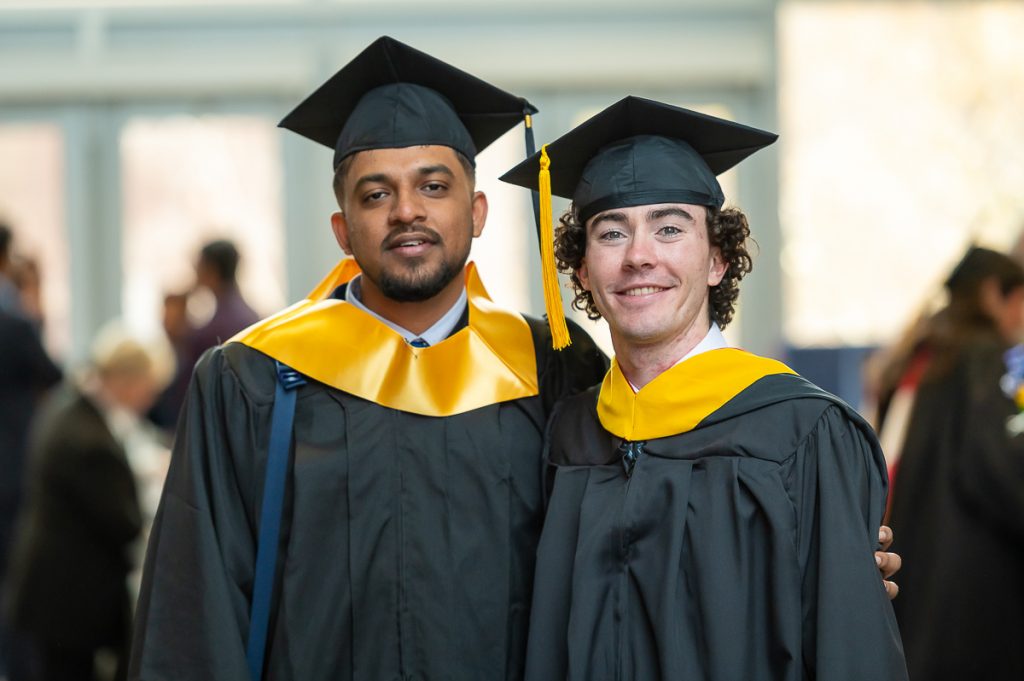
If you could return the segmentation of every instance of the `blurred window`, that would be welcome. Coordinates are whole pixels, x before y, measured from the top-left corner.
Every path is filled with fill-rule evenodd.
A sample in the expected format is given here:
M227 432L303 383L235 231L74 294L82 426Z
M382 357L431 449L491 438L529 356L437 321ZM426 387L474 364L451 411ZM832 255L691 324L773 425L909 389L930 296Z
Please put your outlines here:
M994 248L1009 249L1024 223L1024 129L1019 120L1024 107L1024 4L1005 2L951 3L825 3L789 1L779 7L780 110L782 154L780 211L784 242L783 263L786 337L795 345L863 345L889 341L923 305L972 239Z
M137 329L157 330L165 293L184 291L194 282L197 251L209 240L222 238L233 239L241 254L238 278L244 297L263 316L284 306L284 239L282 215L279 132L270 120L249 116L199 116L139 117L129 120L122 130L120 147L123 190L123 309L127 322Z
M59 126L51 123L0 123L0 210L0 219L8 223L14 232L13 253L33 260L38 264L41 281L41 303L44 320L44 341L49 351L56 357L66 356L70 343L70 285L69 258L65 226L64 175L64 139Z
M493 300L506 307L530 313L530 290L540 286L540 281L531 281L530 272L539 271L539 260L533 214L524 189L497 180L500 175L524 158L524 140L522 125L515 127L477 156L477 189L486 193L489 209L484 231L473 243L471 258L479 267L481 278ZM534 263L533 268L526 263Z

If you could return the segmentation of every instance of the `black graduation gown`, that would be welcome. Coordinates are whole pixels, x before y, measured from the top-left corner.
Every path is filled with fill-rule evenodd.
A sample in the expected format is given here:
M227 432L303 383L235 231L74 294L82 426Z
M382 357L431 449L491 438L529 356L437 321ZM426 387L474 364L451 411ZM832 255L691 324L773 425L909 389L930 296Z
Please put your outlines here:
M872 555L884 506L887 483L883 457L869 426L846 405L793 374L762 377L683 434L646 441L629 478L621 462L620 440L603 429L596 413L596 389L567 400L552 416L549 457L554 471L553 488L539 549L528 652L527 678L533 681L598 681L614 679L732 681L827 679L887 681L906 677L898 631Z
M23 474L28 448L29 427L40 395L60 380L61 372L46 353L31 322L19 316L0 309L0 472L0 569L0 583L6 571L9 546L16 516L23 495Z
M570 350L553 352L546 323L528 319L534 339L541 395L505 402L448 417L428 417L389 409L316 382L299 388L294 428L294 457L286 492L276 596L271 618L266 679L273 681L481 680L521 679L536 546L542 521L542 440L549 409L559 397L600 381L608 361L577 326ZM258 520L276 378L273 359L241 344L230 344L209 352L197 366L180 424L168 479L151 536L136 623L130 679L248 681L245 656Z
M925 379L918 387L894 487L891 522L904 566L899 575L900 593L894 604L906 647L908 665L913 679L1008 681L1024 680L1024 436L1009 433L1006 421L1017 412L1013 402L1002 393L998 382L1007 369L1001 357L1005 347L997 339L980 337L968 344L941 378Z

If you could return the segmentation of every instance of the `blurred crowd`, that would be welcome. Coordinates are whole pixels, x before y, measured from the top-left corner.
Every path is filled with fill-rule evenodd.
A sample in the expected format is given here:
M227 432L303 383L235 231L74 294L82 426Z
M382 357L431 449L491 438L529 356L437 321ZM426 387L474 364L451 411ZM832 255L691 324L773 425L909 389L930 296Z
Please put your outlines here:
M146 338L113 319L96 333L85 365L61 367L44 349L40 272L33 260L19 253L12 226L0 223L0 467L0 681L122 679L143 555L169 462L171 440L192 368L204 351L232 336L259 318L237 288L236 277L240 256L234 244L223 239L202 246L195 260L195 283L188 291L168 292L164 300L162 337ZM208 318L196 321L189 313L189 302L197 295L212 296L215 304Z

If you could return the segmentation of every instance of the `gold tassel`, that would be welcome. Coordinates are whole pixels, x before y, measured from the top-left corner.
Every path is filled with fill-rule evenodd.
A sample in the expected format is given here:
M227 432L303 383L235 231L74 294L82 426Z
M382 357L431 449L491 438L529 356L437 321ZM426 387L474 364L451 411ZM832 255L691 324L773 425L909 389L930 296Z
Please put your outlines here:
M547 145L543 145L541 150L539 178L539 209L541 260L546 312L552 336L553 349L560 350L569 346L571 342L564 315L554 254L554 233L551 201L550 160L546 150Z

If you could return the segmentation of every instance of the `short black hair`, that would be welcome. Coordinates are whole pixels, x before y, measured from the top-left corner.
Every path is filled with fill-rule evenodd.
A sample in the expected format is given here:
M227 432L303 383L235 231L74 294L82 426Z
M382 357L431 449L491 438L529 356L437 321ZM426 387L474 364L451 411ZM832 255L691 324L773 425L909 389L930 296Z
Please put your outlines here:
M235 281L237 268L240 257L237 248L230 240L215 240L204 245L200 252L200 262L207 264L212 268L222 282L230 283Z

